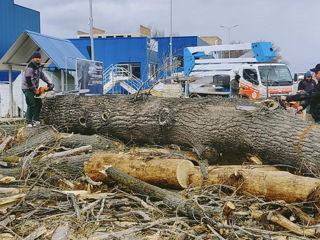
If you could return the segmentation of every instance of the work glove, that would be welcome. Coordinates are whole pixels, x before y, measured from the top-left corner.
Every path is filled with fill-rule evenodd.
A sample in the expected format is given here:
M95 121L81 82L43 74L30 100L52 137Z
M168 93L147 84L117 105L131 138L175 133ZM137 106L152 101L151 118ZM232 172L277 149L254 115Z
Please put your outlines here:
M54 86L54 84L50 83L48 83L47 86L49 89L47 90L53 90Z

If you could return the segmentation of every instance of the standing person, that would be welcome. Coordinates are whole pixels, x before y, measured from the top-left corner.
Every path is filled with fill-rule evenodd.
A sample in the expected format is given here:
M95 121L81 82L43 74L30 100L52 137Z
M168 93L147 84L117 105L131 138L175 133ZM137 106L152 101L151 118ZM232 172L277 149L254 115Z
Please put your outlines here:
M240 75L237 74L233 80L231 82L231 96L234 97L239 97L240 95Z
M298 86L298 90L300 91L302 90L307 92L308 91L312 90L316 85L316 81L312 79L312 75L310 71L307 71L305 75L304 80L300 81Z
M302 92L294 95L288 96L281 96L281 100L286 101L300 101L305 100L301 106L299 106L297 110L300 111L304 109L310 104L310 112L316 123L320 124L320 64L316 64L315 68L309 70L315 73L314 77L318 80L318 84L312 89L306 92Z
M38 52L34 52L32 56L32 60L27 66L24 71L24 77L22 81L22 87L21 87L26 99L27 107L26 117L27 127L37 126L40 125L39 116L42 106L42 102L40 98L35 98L36 92L39 86L39 80L41 79L46 82L49 88L53 88L53 86L45 75L42 70L42 66L40 65L41 59L41 54Z

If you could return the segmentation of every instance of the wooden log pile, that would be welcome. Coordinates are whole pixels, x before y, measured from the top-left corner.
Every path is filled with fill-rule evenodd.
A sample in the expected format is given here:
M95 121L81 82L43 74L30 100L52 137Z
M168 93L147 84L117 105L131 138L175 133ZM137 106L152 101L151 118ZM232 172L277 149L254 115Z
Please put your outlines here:
M242 152L241 157L236 157L233 152L204 151L208 154L217 155L214 162L207 168L208 178L204 179L200 169L201 155L193 145L165 143L161 145L138 145L134 141L126 142L116 141L106 137L105 131L98 135L93 131L88 135L58 131L58 127L47 126L28 129L12 123L12 126L0 125L0 219L0 239L173 239L320 239L320 204L320 180L315 177L296 175L292 168L266 165L270 163L254 151ZM303 148L303 156L308 156L307 150ZM137 131L132 128L131 133Z

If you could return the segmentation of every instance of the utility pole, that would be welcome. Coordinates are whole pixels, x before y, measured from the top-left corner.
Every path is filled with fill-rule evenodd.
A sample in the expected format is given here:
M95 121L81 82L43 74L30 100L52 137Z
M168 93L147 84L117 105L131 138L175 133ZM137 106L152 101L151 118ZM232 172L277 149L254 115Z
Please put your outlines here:
M170 76L172 76L173 70L173 62L172 47L172 26L173 18L172 13L173 15L172 10L172 0L170 0L170 44L169 42L170 48Z
M91 60L94 60L94 46L93 31L93 21L92 6L92 0L89 0L90 14L89 22L90 26L90 32L91 48Z
M9 100L10 104L9 105L10 113L10 117L13 118L14 111L13 100L13 86L12 71L12 65L9 65Z

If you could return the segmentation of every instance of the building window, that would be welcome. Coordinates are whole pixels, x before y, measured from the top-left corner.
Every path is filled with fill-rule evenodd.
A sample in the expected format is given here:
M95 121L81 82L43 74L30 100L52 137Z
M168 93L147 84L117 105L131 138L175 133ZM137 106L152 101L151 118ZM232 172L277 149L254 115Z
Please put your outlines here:
M130 74L135 75L133 76L140 79L141 77L141 63L118 63L119 67L122 67L126 69Z
M157 64L149 63L148 66L148 79L149 79L153 80L157 78Z

